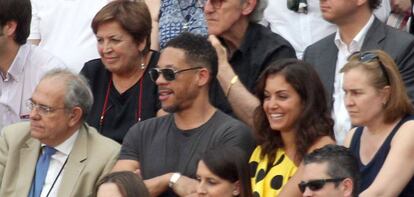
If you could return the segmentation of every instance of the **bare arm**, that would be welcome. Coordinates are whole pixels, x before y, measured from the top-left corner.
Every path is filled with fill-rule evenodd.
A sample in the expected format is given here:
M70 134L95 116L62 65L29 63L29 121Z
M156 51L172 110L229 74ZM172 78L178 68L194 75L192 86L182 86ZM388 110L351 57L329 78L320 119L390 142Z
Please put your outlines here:
M259 100L252 94L247 89L238 79L234 84L231 85L231 81L236 74L229 63L227 59L227 53L225 49L220 42L214 35L210 35L209 38L210 41L216 50L218 56L219 66L217 78L225 94L228 92L227 98L231 106L237 117L251 127L253 127L253 119L254 111L260 104Z
M412 139L414 139L414 121L409 121L402 125L393 138L391 142L391 147L386 159L382 167L374 181L366 190L362 192L360 196L363 197L377 196L378 197L398 196L403 189L413 176L414 174L414 143L412 143Z
M289 180L283 188L279 195L279 197L293 197L298 196L296 197L302 196L302 194L299 189L298 185L302 179L303 171L304 169L303 162L301 162L294 176L290 179ZM320 138L314 145L313 144L310 148L308 152L309 153L316 149L322 148L324 146L328 144L335 144L334 140L327 136Z
M144 180L144 182L149 191L150 195L154 197L158 196L167 190L168 188L169 181L173 173L168 173L150 179ZM198 182L194 179L185 176L181 176L176 183L173 188L174 192L180 196L186 196L196 192ZM139 173L140 169L140 165L138 161L132 160L118 160L114 167L112 171L131 171Z
M160 6L161 4L160 0L145 0L145 2L147 5L149 9L151 16L152 21L151 40L151 46L150 48L157 51L160 49L159 42L159 16Z

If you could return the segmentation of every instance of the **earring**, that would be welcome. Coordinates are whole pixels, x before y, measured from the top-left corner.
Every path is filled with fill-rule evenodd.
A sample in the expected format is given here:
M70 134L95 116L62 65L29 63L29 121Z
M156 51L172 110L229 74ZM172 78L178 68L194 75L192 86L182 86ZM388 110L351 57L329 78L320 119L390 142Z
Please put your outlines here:
M140 66L141 70L144 70L145 68L145 64L142 62Z

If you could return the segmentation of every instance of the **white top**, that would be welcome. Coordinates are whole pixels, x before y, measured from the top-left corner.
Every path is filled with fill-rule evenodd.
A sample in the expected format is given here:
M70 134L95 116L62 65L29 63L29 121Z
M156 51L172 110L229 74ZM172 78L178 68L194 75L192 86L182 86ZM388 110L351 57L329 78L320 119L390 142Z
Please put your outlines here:
M95 15L109 0L31 0L32 4L32 14L31 31L29 39L41 39L39 46L50 52L63 60L69 68L78 73L83 67L85 62L99 57L96 40L91 27L92 20Z
M0 131L4 126L24 120L28 120L29 116L29 111L25 104L28 99L31 98L32 93L43 75L50 69L60 67L66 67L62 61L36 46L29 44L25 44L20 47L17 54L5 76L1 75L0 78Z
M272 31L287 39L294 48L298 58L302 59L303 53L306 47L323 38L335 32L337 27L323 19L319 6L319 0L307 0L308 4L308 14L294 12L287 8L287 0L269 0L268 5L264 12L264 22L265 26L269 25ZM381 21L385 21L391 10L389 0L383 0L381 7L375 10L375 14Z
M353 53L361 50L362 45L368 31L370 27L374 21L374 15L372 15L367 23L353 39L349 45L343 42L339 34L339 29L336 34L334 42L338 49L338 54L335 73L334 89L333 100L334 100L333 107L332 116L335 122L334 127L335 137L338 144L342 145L346 136L347 132L351 129L351 123L350 118L345 106L345 94L343 90L343 73L340 73L340 71L347 62L347 58Z
M55 154L51 156L51 158L45 181L40 197L47 197L45 196L49 193L49 189L50 191L49 197L57 197L58 195L58 189L59 189L64 172L64 165L73 147L79 133L77 130L74 134L61 144L55 147L53 147L57 150ZM56 180L55 184L52 183ZM61 170L62 168L62 172L59 174ZM42 144L43 148L44 144ZM51 188L52 186L53 185L53 188Z

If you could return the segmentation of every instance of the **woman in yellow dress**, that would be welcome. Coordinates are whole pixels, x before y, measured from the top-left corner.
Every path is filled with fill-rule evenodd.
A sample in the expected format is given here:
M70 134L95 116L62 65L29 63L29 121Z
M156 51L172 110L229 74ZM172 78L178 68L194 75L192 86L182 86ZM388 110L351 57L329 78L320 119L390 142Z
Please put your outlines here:
M325 96L324 88L317 74L310 65L302 61L294 59L286 59L272 63L262 73L258 81L256 92L261 104L256 110L254 118L255 134L257 138L258 144L249 161L251 169L253 196L258 197L276 196L280 195L287 196L301 196L297 184L300 180L301 162L304 155L327 144L334 144L333 123Z

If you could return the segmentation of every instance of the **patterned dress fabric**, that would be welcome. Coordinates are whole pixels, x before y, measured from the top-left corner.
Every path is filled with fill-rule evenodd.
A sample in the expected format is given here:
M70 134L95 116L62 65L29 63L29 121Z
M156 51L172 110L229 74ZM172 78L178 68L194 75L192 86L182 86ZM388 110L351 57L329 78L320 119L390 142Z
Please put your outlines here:
M249 162L251 173L251 180L253 193L253 197L270 197L277 196L289 179L296 173L297 167L292 160L289 159L285 153L284 149L279 148L276 154L276 159L272 165L268 165L268 157L266 156L261 159L260 156L262 150L260 146L257 146L252 155Z
M167 42L181 33L187 31L196 34L207 35L207 28L203 12L202 0L161 0L161 3L159 19L159 33L160 49L164 48Z

